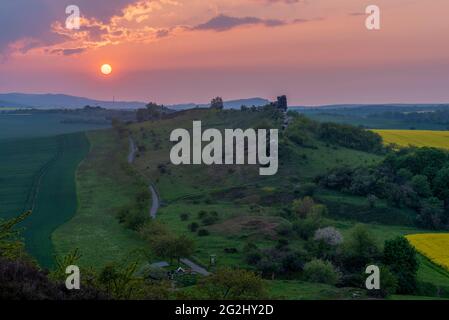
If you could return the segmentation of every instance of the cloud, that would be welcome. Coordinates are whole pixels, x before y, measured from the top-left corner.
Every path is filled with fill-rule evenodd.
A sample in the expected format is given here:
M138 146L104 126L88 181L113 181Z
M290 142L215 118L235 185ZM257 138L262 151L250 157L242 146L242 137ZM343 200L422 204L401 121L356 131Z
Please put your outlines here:
M263 19L255 17L234 17L221 14L200 25L198 25L193 28L195 30L203 30L226 31L240 26L247 25L264 25L269 27L281 26L287 24L284 21L276 19Z
M84 6L81 12L81 28L78 30L70 30L65 27L65 15L64 21L56 20L49 23L48 34L34 37L28 37L10 42L7 48L6 54L16 53L21 54L25 54L31 51L47 54L70 55L80 54L89 50L103 47L109 45L113 45L128 42L148 43L170 35L180 29L178 26L159 28L147 26L152 14L156 14L163 9L164 6L178 6L177 2L173 0L148 0L130 1L119 1L120 3L129 2L130 3L108 18L108 14L104 14L99 18L85 15ZM110 9L109 14L116 12L116 9ZM89 7L94 9L99 7Z
M186 15L189 10L198 10L203 11L203 5L193 8L182 8L183 0L77 0L77 4L81 10L81 28L77 30L68 30L65 26L66 15L65 8L73 0L60 0L56 3L52 0L14 0L0 3L0 27L9 31L0 33L0 54L7 55L15 54L22 55L30 53L43 54L70 55L80 54L107 46L128 43L150 43L185 32L209 30L222 32L243 26L261 25L267 27L276 27L289 24L309 22L313 20L299 19L289 21L278 19L269 19L252 16L237 17L231 15L219 14L214 16L209 20L200 24L192 18L186 26ZM294 3L305 2L302 0L247 0L251 2L287 3ZM16 15L20 16L23 10L27 24L17 22ZM5 23L2 18L6 19Z

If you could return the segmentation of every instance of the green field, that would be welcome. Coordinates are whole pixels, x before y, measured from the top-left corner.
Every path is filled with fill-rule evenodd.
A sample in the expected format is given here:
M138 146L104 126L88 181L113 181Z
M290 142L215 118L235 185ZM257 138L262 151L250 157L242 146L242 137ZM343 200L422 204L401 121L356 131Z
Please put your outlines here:
M89 144L83 131L98 128L105 128L105 125L77 123L70 124L62 123L68 116L63 113L29 113L24 109L20 114L6 113L0 113L0 218L9 218L17 215L26 210L33 210L33 214L21 225L25 228L23 233L27 249L32 256L36 258L41 265L47 267L52 265L54 252L51 237L52 232L60 225L67 221L76 212L77 204L76 191L74 177L78 165L86 156L89 148Z
M88 149L88 141L83 133L76 133L67 135L25 140L10 140L0 143L0 176L2 181L0 194L2 199L0 213L3 218L17 215L26 210L33 210L32 215L21 225L25 228L24 236L27 249L32 256L37 259L42 266L48 267L52 265L54 252L51 240L51 234L55 228L69 219L75 213L77 204L74 177L79 162L86 156Z
M125 229L116 218L117 210L125 205L133 203L135 194L141 186L139 181L123 172L121 164L125 163L128 149L126 144L117 143L118 139L111 131L98 131L88 133L91 149L87 157L80 166L76 175L76 181L79 205L75 216L68 222L57 229L53 234L52 238L57 253L63 255L74 249L78 248L82 256L80 264L84 266L90 266L96 268L100 268L110 262L122 262L127 258L140 260L142 251L145 247L145 243L138 237L137 233Z
M414 146L417 147L433 147L438 148L449 149L449 131L440 131L418 130L372 130L381 135L383 139L385 144L395 144L402 147Z
M69 133L82 132L96 129L109 127L108 125L77 123L63 123L63 121L71 118L63 113L28 113L24 110L23 113L17 114L0 113L0 126L1 130L0 135L0 140L19 139L43 137L52 136Z

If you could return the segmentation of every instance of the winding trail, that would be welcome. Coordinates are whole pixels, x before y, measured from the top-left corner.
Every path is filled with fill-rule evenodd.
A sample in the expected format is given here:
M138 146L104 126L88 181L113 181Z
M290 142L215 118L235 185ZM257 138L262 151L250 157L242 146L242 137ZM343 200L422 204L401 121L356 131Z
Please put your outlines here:
M152 219L155 219L157 215L158 210L160 206L160 198L156 190L155 186L151 183L150 182L149 189L149 190L152 196L152 200L150 209L149 210L149 214ZM131 136L130 138L129 136L129 146L128 163L131 164L134 162L137 150L137 148L134 141Z
M150 183L149 188L150 193L151 191L152 197L152 204L149 211L151 219L156 219L157 215L160 205L160 197L153 183ZM206 276L211 275L206 269L202 267L190 260L186 258L182 258L180 261L189 267L194 272ZM132 137L130 135L129 140L129 146L128 163L131 164L134 162L136 156L137 148L135 143ZM165 263L167 262L162 262Z

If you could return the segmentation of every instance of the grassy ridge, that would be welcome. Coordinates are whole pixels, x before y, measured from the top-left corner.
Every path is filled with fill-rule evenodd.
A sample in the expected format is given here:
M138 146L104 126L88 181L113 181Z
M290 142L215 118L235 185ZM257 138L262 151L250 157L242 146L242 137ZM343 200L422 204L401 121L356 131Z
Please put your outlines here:
M123 170L121 164L126 162L127 144L117 143L118 139L112 131L99 131L87 133L91 145L91 149L87 157L81 164L76 175L76 181L79 205L75 216L68 222L60 227L53 233L52 238L57 254L64 254L78 247L82 255L80 262L83 265L99 268L110 262L120 262L129 257L139 257L141 249L145 247L145 243L138 238L137 234L125 229L119 223L116 217L117 212L122 206L133 203L135 195L139 187L138 183Z
M372 130L381 135L383 139L386 144L395 144L399 146L406 147L410 146L423 147L433 147L438 148L449 149L449 131L439 131L417 130Z

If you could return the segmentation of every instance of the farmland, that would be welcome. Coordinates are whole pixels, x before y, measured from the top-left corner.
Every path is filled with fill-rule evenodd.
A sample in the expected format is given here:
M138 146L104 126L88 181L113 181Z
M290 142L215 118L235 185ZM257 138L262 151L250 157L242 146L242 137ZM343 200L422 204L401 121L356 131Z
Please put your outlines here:
M68 220L75 213L77 205L76 191L74 180L75 172L79 163L87 155L89 144L83 132L75 133L91 128L100 127L96 125L76 124L61 124L62 115L52 114L26 115L16 115L0 114L0 218L8 218L16 216L26 210L33 210L33 214L23 223L25 244L29 253L43 266L51 266L53 262L53 245L51 241L51 234L58 226Z
M449 149L449 131L440 131L418 130L372 130L381 135L383 139L385 144L395 144L401 147L415 146L416 147L432 147L445 149Z
M75 212L77 204L74 180L74 174L79 162L86 156L88 149L88 143L83 133L23 140L10 140L0 143L0 157L1 197L0 217L13 217L26 210L33 210L33 214L23 223L25 243L28 251L44 266L51 266L53 259L53 248L50 237L54 229L69 219Z
M81 132L101 128L106 128L109 126L107 125L82 123L64 123L64 120L71 118L63 113L30 113L25 110L19 114L11 113L0 113L0 126L1 130L0 135L0 140L19 139L33 139L39 137L46 137L69 133Z
M420 253L425 256L430 260L437 265L441 266L449 271L449 234L437 234L439 233L431 234L418 234L408 235L407 238Z

